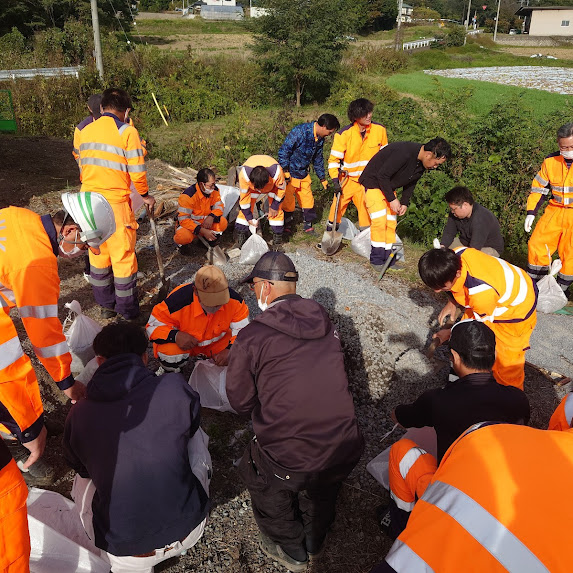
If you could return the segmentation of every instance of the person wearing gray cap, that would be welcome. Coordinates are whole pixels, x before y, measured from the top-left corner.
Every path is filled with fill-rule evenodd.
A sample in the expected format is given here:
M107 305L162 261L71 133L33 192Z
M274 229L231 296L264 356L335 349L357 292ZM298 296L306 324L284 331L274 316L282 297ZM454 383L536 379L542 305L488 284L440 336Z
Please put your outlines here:
M263 312L239 332L230 354L227 375L227 395L232 408L239 414L251 416L255 437L250 443L239 464L239 472L250 492L254 516L259 527L260 546L263 552L292 572L305 571L309 560L317 559L322 553L327 532L334 520L336 499L342 483L360 459L364 445L357 423L347 379L339 336L326 311L319 303L295 294L299 276L291 259L281 252L267 252L243 281L249 283Z

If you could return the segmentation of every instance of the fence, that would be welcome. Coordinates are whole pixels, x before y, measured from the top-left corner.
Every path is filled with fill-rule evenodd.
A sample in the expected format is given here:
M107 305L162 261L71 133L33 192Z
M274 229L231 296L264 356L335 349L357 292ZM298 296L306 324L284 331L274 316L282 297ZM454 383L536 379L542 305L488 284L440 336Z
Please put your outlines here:
M18 78L27 79L31 79L38 76L50 77L67 76L74 76L78 79L81 66L75 66L73 67L47 68L19 69L13 70L0 70L0 81L5 80L13 80Z

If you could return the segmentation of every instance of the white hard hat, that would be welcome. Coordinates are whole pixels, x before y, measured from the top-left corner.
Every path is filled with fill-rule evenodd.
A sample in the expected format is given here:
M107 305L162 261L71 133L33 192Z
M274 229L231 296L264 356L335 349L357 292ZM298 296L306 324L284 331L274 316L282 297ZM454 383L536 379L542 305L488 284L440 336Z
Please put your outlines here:
M112 207L104 196L95 192L87 192L71 193L67 192L62 194L61 198L64 208L76 224L80 226L81 232L80 239L95 250L113 234L116 230L115 219Z

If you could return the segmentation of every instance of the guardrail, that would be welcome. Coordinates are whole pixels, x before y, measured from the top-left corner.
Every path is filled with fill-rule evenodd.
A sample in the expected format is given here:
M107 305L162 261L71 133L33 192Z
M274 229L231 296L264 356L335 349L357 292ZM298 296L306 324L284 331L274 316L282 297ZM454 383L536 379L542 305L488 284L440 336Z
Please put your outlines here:
M81 69L81 66L74 66L72 67L48 68L18 69L14 70L0 70L0 80L13 80L17 78L26 79L31 79L38 76L48 77L71 76L79 77L79 73Z
M431 43L435 42L436 40L434 37L429 39L425 39L414 41L403 43L402 48L404 50L411 50L418 49L426 47L429 47Z
M467 35L474 35L479 34L483 32L483 30L479 29L475 30L469 30L467 31Z

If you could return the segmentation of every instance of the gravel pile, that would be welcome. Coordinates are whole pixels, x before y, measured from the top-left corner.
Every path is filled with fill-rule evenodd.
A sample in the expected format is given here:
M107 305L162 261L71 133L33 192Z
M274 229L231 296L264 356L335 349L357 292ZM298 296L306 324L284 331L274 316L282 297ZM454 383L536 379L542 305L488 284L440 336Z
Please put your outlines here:
M451 78L459 78L469 80L477 80L542 90L562 94L573 94L573 69L569 68L537 66L504 66L498 67L463 68L444 70L424 70L425 74L436 75Z

